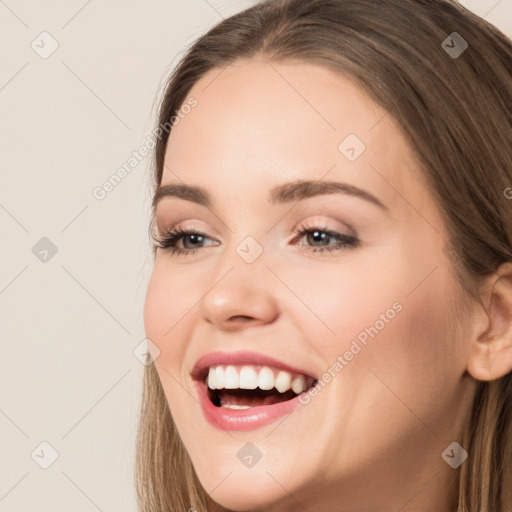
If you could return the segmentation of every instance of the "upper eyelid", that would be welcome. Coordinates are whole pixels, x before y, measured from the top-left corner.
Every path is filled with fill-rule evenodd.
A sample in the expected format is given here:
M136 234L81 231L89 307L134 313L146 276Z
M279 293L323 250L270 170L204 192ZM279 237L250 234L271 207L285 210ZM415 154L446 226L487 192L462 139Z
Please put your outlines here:
M298 231L305 230L309 231L318 230L329 233L333 236L339 235L343 236L356 237L357 239L357 234L351 228L341 229L330 227L321 222L311 223L305 221L296 225L293 230L293 234L296 235ZM214 235L210 235L203 229L192 226L184 226L177 224L160 230L155 224L155 229L152 235L158 238L164 237L170 232L177 230L176 236L181 236L182 239L184 235L191 234L199 234L211 240L218 241ZM180 233L182 231L185 233Z
M322 226L327 230L342 232L347 233L345 234L356 236L356 232L351 225L343 221L333 219L331 215L312 215L314 216L305 217L305 220L296 221L293 225L295 230L295 226L305 225L309 228L318 228ZM207 230L189 223L198 221L187 220L179 222L171 222L169 223L163 220L159 223L163 225L163 230L158 229L159 220L156 215L154 218L154 229L158 232L165 232L172 228L176 229L178 227L185 230L196 230L204 233ZM339 228L335 226L330 226L331 222L340 226ZM232 232L234 231L227 226L228 231ZM267 231L267 232L274 228L275 224ZM199 221L203 223L205 221ZM330 220L325 219L330 218Z

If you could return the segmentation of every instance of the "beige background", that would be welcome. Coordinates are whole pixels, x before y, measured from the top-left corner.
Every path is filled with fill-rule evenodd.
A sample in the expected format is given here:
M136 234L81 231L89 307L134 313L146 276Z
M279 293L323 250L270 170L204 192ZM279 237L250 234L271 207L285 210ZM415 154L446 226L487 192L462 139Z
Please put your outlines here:
M143 159L102 201L92 195L141 146L153 128L156 96L165 76L189 44L219 19L255 3L247 0L51 1L0 0L0 53L1 157L0 220L2 232L0 279L1 343L0 372L0 512L136 511L132 478L135 435L143 366L132 352L144 338L142 315L145 290L151 267L147 228L151 193L147 184L150 158ZM466 0L462 3L512 37L512 0ZM46 236L58 250L54 255L43 240ZM47 59L45 53L51 50L55 40L59 46Z

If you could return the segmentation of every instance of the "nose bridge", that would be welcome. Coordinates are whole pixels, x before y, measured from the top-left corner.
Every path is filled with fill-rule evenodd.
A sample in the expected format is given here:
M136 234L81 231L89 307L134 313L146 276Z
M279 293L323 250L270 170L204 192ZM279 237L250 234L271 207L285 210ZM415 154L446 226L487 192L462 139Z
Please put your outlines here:
M264 323L272 321L278 313L278 304L274 294L275 286L275 278L267 266L268 257L262 245L252 236L246 236L242 241L226 250L219 258L219 263L212 277L208 288L200 300L200 309L202 317L212 323L226 327L228 323L233 323L233 319L238 320L242 317Z

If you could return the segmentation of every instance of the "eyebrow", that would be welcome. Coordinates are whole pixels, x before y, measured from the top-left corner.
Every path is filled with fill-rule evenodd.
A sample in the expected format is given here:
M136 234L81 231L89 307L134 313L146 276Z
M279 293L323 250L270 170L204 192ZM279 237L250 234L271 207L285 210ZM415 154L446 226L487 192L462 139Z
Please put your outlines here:
M385 205L376 197L367 191L350 184L340 182L326 181L312 181L298 180L293 182L282 184L275 187L270 191L268 198L268 202L272 205L287 203L294 201L300 201L312 197L322 195L340 193L349 196L355 196L372 203L387 212L390 209ZM210 208L214 205L213 204L210 196L206 190L198 186L193 186L181 184L170 184L158 187L154 195L152 203L154 209L163 197L176 197Z

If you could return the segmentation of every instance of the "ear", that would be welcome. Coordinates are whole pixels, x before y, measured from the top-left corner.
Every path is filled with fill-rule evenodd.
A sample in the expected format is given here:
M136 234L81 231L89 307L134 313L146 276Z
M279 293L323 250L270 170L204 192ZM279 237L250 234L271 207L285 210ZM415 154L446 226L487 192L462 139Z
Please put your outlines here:
M467 369L468 373L476 379L482 381L491 381L502 377L512 371L512 262L504 262L489 279L489 287L485 297L486 310L487 327L475 335L471 342Z

